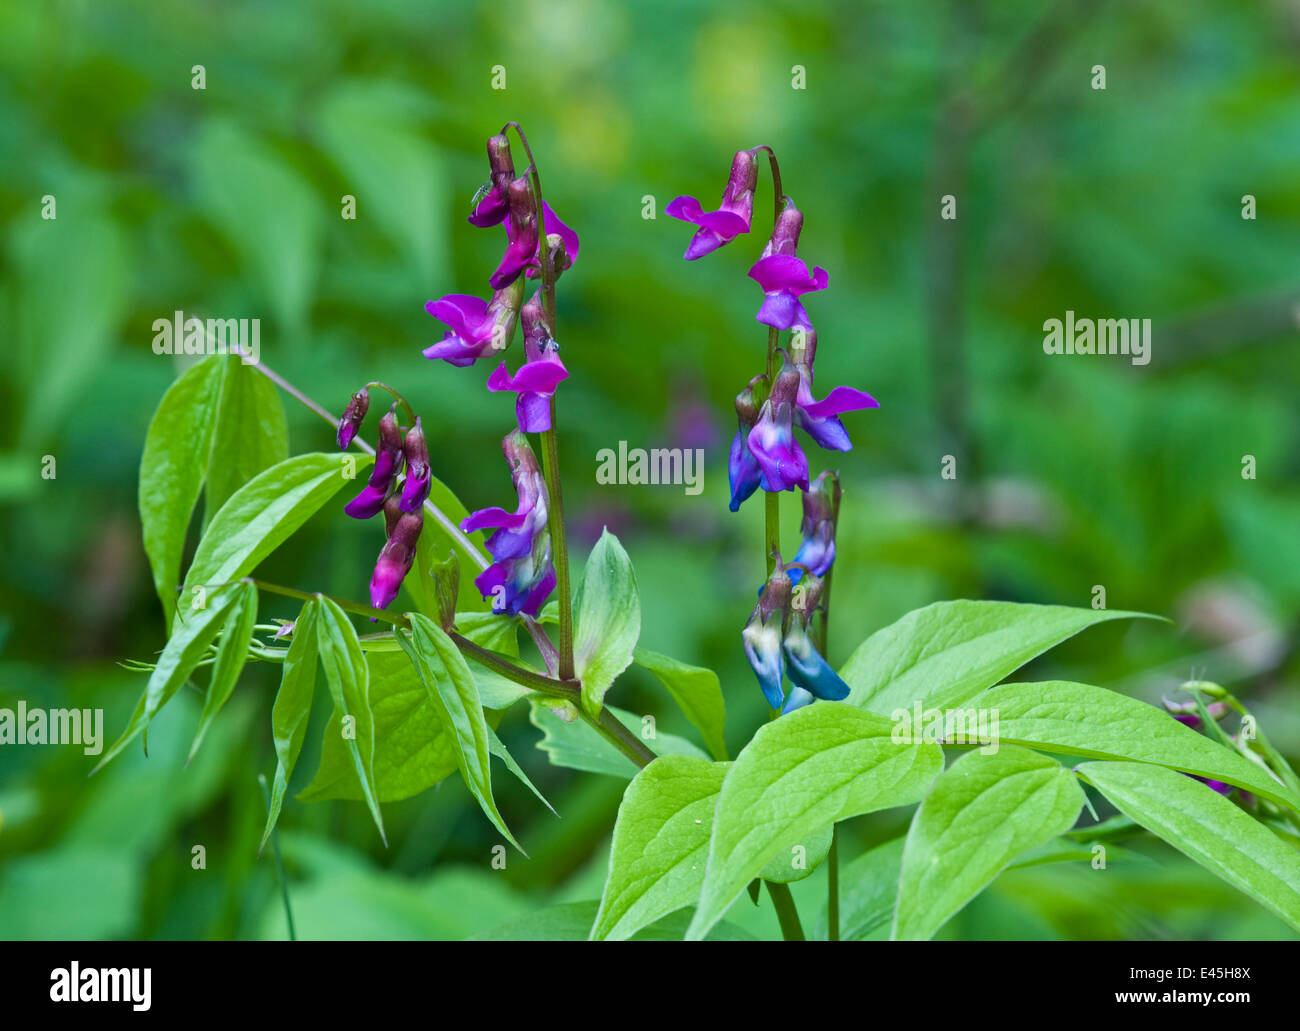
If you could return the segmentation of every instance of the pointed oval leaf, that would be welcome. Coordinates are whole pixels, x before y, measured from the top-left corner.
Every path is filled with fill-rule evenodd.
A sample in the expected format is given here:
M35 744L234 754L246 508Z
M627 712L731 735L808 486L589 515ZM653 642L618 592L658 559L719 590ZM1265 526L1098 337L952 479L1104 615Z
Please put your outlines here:
M204 519L207 524L234 493L260 472L285 460L288 456L288 434L285 412L276 388L268 379L238 357L218 358L222 368L220 399L207 476Z
M486 722L474 677L465 660L448 635L433 621L418 613L408 613L411 626L409 635L398 628L396 637L408 656L456 748L457 763L465 783L491 822L510 843L523 852L498 810L492 792L490 763L491 732Z
M574 607L575 630L574 649L575 671L582 684L582 705L592 716L599 712L606 692L620 673L631 664L641 625L640 602L636 579L629 557L616 536L604 530L588 559Z
M1090 626L1113 619L1156 618L1141 613L987 601L956 600L936 603L909 613L896 622L872 635L852 654L840 673L852 690L847 702L885 715L900 707L910 708L915 701L938 708L959 704L998 682L1035 657Z
M891 938L927 941L953 915L963 907L1019 855L1071 829L1085 800L1074 775L1054 760L1023 748L1007 746L990 755L976 750L961 757L937 779L912 820L904 848Z
M192 761L213 721L228 700L244 667L252 640L258 612L258 590L251 582L240 582L235 589L235 598L223 627L198 727L187 760Z
M607 879L591 936L593 940L627 940L642 928L679 909L695 904L703 883L716 800L729 764L689 756L662 756L639 772L625 790L614 829Z
M731 765L719 796L705 880L689 937L699 940L782 847L816 832L826 825L861 814L918 801L943 767L942 750L934 743L902 743L892 740L894 725L888 720L845 703L819 702L764 725Z
M715 759L725 761L728 757L724 737L725 705L719 679L716 673L710 669L689 665L668 656L637 647L634 652L634 661L652 673L665 686L689 721L701 732L707 748Z
M1054 681L1040 683L999 685L980 695L976 702L979 708L997 714L997 740L1064 754L1155 763L1235 785L1300 810L1300 800L1257 765L1236 752L1180 723L1161 709L1113 691L1078 683Z
M263 848L278 820L287 788L305 739L312 706L318 662L318 640L316 626L319 602L314 599L305 602L295 622L292 638L284 660L280 686L272 710L272 730L277 761L267 819L259 849Z
M1126 762L1091 762L1080 765L1076 771L1121 811L1220 878L1277 914L1295 929L1300 930L1300 853L1232 802L1204 784L1162 767Z

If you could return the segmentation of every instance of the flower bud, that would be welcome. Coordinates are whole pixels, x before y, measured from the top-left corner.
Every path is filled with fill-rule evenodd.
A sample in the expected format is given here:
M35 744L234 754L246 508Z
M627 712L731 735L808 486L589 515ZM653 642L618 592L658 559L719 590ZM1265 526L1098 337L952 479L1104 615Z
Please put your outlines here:
M792 560L792 567L789 571L793 583L798 584L805 570L815 577L824 577L834 564L836 524L841 493L837 474L831 471L824 471L802 495L803 517L801 524L802 541Z
M514 177L514 170L508 138L502 133L490 138L487 143L487 150L491 172L489 180L476 196L474 210L467 220L478 227L487 227L501 224L508 212L508 188Z
M369 405L369 395L368 388L363 388L357 392L353 394L338 424L336 441L340 450L346 450L356 435L368 411Z
M429 493L431 482L431 473L426 442L419 417L417 417L413 426L407 431L403 444L403 454L406 470L406 476L399 507L406 512L418 511L422 506Z
M778 558L774 571L762 590L758 601L742 631L742 646L770 708L779 709L784 701L782 682L784 667L781 644L782 628L790 598L791 585Z
M758 418L759 406L769 390L767 376L760 375L753 378L735 399L735 406L738 418L738 431L732 442L729 457L729 484L731 492L730 510L734 512L761 486L762 471L748 445L748 436Z
M535 258L538 249L539 235L533 191L529 179L524 175L511 181L508 192L509 218L507 227L508 243L498 268L491 276L489 282L494 289L500 289L514 281Z
M389 491L401 466L403 437L396 418L396 402L380 421L379 428L380 432L374 466L366 488L344 507L346 514L359 519L368 519L377 514L383 507Z
M422 527L423 519L421 511L402 512L393 524L387 541L376 563L370 584L370 593L372 606L379 609L386 608L396 596L405 577L413 565L416 554L416 546Z
M795 256L804 218L802 213L789 198L786 198L784 206L775 221L772 235L761 254L760 259L775 255Z

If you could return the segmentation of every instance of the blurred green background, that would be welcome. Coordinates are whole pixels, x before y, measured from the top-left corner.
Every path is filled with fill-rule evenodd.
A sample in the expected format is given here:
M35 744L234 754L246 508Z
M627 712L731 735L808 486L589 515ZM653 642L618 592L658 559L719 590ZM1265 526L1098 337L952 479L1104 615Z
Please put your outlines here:
M151 323L174 312L262 320L262 360L333 410L372 377L397 385L423 414L436 472L471 508L514 503L498 441L512 423L511 398L483 390L485 370L442 367L419 354L442 333L422 304L447 292L484 293L504 235L465 224L470 198L486 175L483 141L510 118L527 128L551 205L582 236L582 256L560 285L557 331L571 376L559 392L565 503L579 560L605 524L621 536L639 572L645 646L721 672L734 751L765 717L737 637L762 575L761 503L727 512L726 449L735 427L730 398L760 369L765 339L748 270L767 231L772 193L763 169L753 235L696 264L680 261L691 229L661 214L678 192L716 202L734 150L768 142L806 219L800 254L829 270L831 289L807 300L820 334L817 394L844 382L870 390L882 408L847 416L852 453L808 452L814 469L837 467L846 485L829 649L836 665L871 631L935 599L981 597L1088 606L1100 584L1110 607L1163 613L1176 624L1106 625L1066 644L1020 676L1084 679L1156 702L1192 673L1233 687L1287 754L1299 756L1300 499L1296 231L1300 224L1300 5L1293 3L841 3L521 2L516 4L3 0L0 4L0 316L7 359L0 370L0 535L3 545L0 705L103 707L109 741L122 729L145 679L116 663L153 656L165 639L134 512L138 459L151 412L186 360L153 355ZM284 937L274 863L255 851L265 812L256 776L275 769L269 720L278 669L253 664L196 762L182 767L199 697L187 691L156 722L147 759L135 749L90 781L93 760L74 748L0 747L0 937ZM457 779L384 810L391 846L384 850L361 804L288 802L279 826L301 936L461 937L549 903L598 897L622 780L550 768L521 707L500 733L562 815L558 821L513 781L499 785L500 806L531 856L490 871L491 829ZM1152 846L1153 864L1046 867L1008 873L943 932L964 937L1289 937L1281 922L1169 851ZM267 579L360 599L381 539L329 507L265 565ZM1041 323L1070 309L1083 317L1153 319L1153 361L1043 355ZM595 483L595 451L623 440L631 447L705 446L705 492ZM692 733L648 675L631 669L609 700ZM329 428L286 399L293 451L328 449ZM852 822L847 855L902 828L898 815ZM758 934L775 934L775 918L741 900L730 918ZM825 884L820 874L795 886L811 924ZM315 773L322 706L293 784ZM939 221L941 195L957 197L958 220ZM798 514L787 499L785 541L795 540ZM357 220L340 218L342 195L357 197ZM262 619L296 612L268 596ZM958 479L940 478L943 455L957 457ZM1258 219L1241 218L1244 194L1257 198ZM57 220L41 219L43 196L56 197ZM191 869L193 846L206 848L207 870Z

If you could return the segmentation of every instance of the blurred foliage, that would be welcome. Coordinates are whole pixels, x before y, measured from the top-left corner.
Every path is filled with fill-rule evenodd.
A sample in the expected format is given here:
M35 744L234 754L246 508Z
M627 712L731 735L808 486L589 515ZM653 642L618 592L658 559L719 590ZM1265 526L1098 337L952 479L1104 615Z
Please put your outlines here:
M151 657L165 639L135 516L136 467L151 411L186 361L153 354L151 323L174 312L262 320L262 358L332 410L371 377L396 384L423 414L436 472L472 508L505 502L511 490L497 442L513 420L508 401L482 390L483 371L434 366L418 353L441 333L421 305L446 292L482 293L502 240L463 221L485 169L483 140L509 118L527 127L552 207L583 236L582 258L560 285L558 333L569 370L559 415L565 500L580 557L608 524L628 546L642 590L643 646L720 672L733 752L764 716L737 638L762 570L761 504L726 512L731 397L759 368L764 339L747 270L760 245L771 194L763 172L754 235L697 264L679 260L690 231L661 212L678 192L714 200L736 148L770 142L807 221L800 253L830 271L831 290L808 300L820 332L819 393L842 381L871 390L882 409L848 417L854 452L811 455L815 469L835 463L846 486L829 650L839 662L872 630L933 599L980 596L1087 606L1101 584L1110 607L1165 613L1177 623L1102 627L1059 649L1029 672L1091 681L1155 700L1192 672L1233 685L1286 753L1300 754L1295 644L1300 615L1297 277L1300 9L1292 0L1131 5L1004 3L769 2L722 5L602 0L478 4L125 0L113 4L0 2L0 312L8 358L0 372L0 509L4 592L0 704L103 707L106 735L121 729L143 680L114 662ZM198 697L169 709L148 741L87 783L93 760L74 749L0 748L0 937L281 937L285 931L271 856L255 854L264 812L256 774L275 768L268 721L276 671L253 665L198 760L182 770ZM535 906L597 897L622 780L550 768L520 706L499 731L564 818L558 821L517 784L502 783L498 802L532 858L489 869L495 837L459 781L384 808L392 847L381 847L360 804L287 802L280 827L300 934L318 937L459 937L511 921ZM1159 851L1163 865L1011 871L945 929L964 937L1250 937L1288 934L1278 922L1195 868ZM267 579L360 597L379 539L330 508L265 564ZM621 440L634 447L705 441L706 491L596 484L594 453ZM1153 319L1153 361L1043 356L1041 323L1069 309L1082 316ZM695 738L649 673L633 666L609 695L621 708L658 713L664 731ZM331 431L287 401L293 450L327 449ZM890 818L862 818L847 828L848 856L898 829ZM775 934L771 911L740 902L729 919L752 934ZM317 767L321 726L313 726L293 784L300 791ZM820 874L793 887L810 914L825 890ZM936 221L944 193L958 197L958 222ZM263 617L293 617L296 606L265 598ZM961 456L957 481L939 478L944 453ZM784 539L793 542L798 512L786 501ZM1089 88L1095 63L1107 66L1107 90ZM1240 218L1246 193L1258 198L1258 220ZM346 194L357 197L357 220L338 217ZM792 66L806 68L807 90L791 89ZM493 65L507 69L507 89L490 88ZM57 198L57 220L40 218L45 195ZM1242 479L1242 456L1256 457L1257 479ZM662 217L642 219L647 194Z

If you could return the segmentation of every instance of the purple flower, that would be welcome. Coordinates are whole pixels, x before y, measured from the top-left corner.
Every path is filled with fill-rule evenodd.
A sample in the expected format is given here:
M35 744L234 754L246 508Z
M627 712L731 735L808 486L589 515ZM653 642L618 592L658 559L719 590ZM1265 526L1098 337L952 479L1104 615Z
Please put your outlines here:
M824 289L828 286L828 276L825 270L819 267L811 274L802 260L792 255L774 254L762 258L750 269L749 274L764 290L765 298L755 320L780 330L787 330L797 327L806 330L811 329L811 324L799 298L803 294Z
M782 208L775 221L772 234L759 257L766 258L772 255L795 255L804 220L804 216L791 199L786 196Z
M488 139L487 146L491 175L484 191L480 191L473 213L467 218L470 223L479 227L488 227L498 225L507 217L509 211L508 190L515 176L508 138L502 133Z
M431 484L431 472L426 441L422 430L421 419L417 417L413 426L408 430L403 443L403 457L405 462L406 474L400 501L399 508L405 512L419 511L428 496Z
M514 335L524 291L522 280L516 279L512 284L495 291L490 301L469 295L452 294L426 303L426 311L449 328L443 340L423 350L424 357L444 360L453 366L464 367L473 365L480 357L498 354L508 347Z
M730 509L734 513L757 490L762 481L763 473L746 440L758 419L758 406L755 400L756 391L765 394L767 390L767 376L759 375L736 397L735 403L738 419L738 430L732 441L729 458L729 484L731 492Z
M415 560L417 541L422 528L423 517L421 511L409 512L400 509L395 495L385 507L388 538L376 562L370 583L370 596L373 607L380 609L386 608L395 598L405 577L410 570Z
M781 708L784 698L783 686L784 662L782 655L782 628L791 593L791 583L779 560L772 575L765 584L755 607L741 634L744 651L769 706L774 709Z
M539 246L539 233L531 184L525 175L511 181L508 192L509 206L509 218L507 222L507 245L499 266L489 279L490 285L497 290L510 284L523 273L527 265L535 261Z
M518 497L518 507L513 514L499 507L478 510L462 521L461 528L466 532L495 527L496 532L487 540L487 548L495 562L474 580L481 594L492 602L493 611L512 615L522 612L535 616L555 585L556 579L547 527L549 499L541 470L524 434L516 429L503 439L503 450L511 466L512 478Z
M576 232L563 223L550 207L549 203L544 200L542 204L549 255L556 277L562 272L568 270L576 261L580 248L580 240ZM525 273L527 278L534 278L539 274L536 268L528 267ZM540 243L536 259L540 264Z
M852 445L845 428L837 416L846 412L879 407L879 403L870 395L861 390L845 386L835 386L823 400L816 400L812 394L813 371L811 365L795 364L800 378L796 397L795 418L797 425L822 447L830 450L851 451Z
M346 450L356 435L368 411L369 403L368 387L353 394L339 421L336 437L336 442L340 450Z
M380 435L373 469L367 485L358 495L345 506L344 511L353 518L366 519L373 517L383 508L392 485L402 465L403 437L395 415L396 402L379 422Z
M551 428L550 401L558 385L569 375L559 356L559 347L553 338L547 325L539 291L523 308L521 313L526 361L512 377L504 362L489 376L487 387L490 392L513 391L518 394L516 411L519 428L525 432L545 432Z
M823 471L802 496L803 514L801 525L802 541L787 570L793 584L798 584L805 571L817 578L824 578L836 560L835 535L840 489L837 475L830 471Z
M699 226L684 255L685 260L695 260L728 243L738 235L750 232L754 193L757 181L757 166L754 151L742 150L735 155L719 209L708 213L694 197L678 196L665 207L665 213L670 216Z
M782 367L770 394L763 404L753 428L746 437L747 446L762 472L761 486L768 492L791 490L798 486L805 490L809 488L807 457L793 435L794 404L799 384L799 374L791 367L782 351Z

